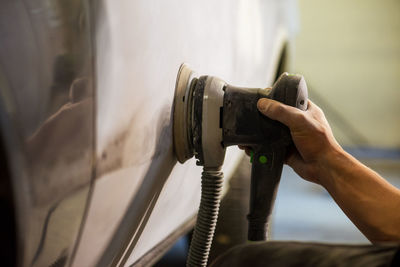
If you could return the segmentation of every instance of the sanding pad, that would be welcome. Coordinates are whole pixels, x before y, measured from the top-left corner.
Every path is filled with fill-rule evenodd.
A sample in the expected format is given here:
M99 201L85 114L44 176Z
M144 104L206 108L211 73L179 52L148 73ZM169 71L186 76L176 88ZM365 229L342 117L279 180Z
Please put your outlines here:
M191 126L192 96L192 82L195 78L195 73L184 62L180 67L177 77L175 88L174 104L173 119L173 134L174 148L175 154L179 162L182 163L194 156L193 147L191 139Z

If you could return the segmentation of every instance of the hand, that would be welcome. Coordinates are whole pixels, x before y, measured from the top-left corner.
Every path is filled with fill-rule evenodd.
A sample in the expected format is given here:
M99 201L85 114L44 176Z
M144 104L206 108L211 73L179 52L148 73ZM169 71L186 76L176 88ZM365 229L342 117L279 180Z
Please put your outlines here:
M292 167L302 178L322 185L331 195L344 212L368 239L374 242L395 242L400 243L400 214L393 211L400 207L400 190L389 183L377 173L367 167L343 150L334 138L330 127L321 109L309 100L307 110L303 111L266 98L258 100L257 106L261 113L267 116L271 119L279 121L289 127L294 144L294 148L288 153L286 163Z
M296 173L306 180L320 184L328 165L330 160L334 159L338 155L344 151L342 149L333 136L331 129L321 109L309 100L308 105L308 109L305 111L266 98L258 100L257 106L260 112L272 119L279 121L289 127L295 147L288 152L286 163L294 169ZM247 147L247 153L249 152Z

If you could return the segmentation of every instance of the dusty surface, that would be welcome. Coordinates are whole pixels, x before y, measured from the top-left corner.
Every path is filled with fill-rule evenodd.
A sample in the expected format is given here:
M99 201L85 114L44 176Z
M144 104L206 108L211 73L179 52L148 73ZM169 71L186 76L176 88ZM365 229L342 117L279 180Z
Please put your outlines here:
M124 260L127 264L131 264L195 213L199 202L201 168L196 166L193 159L183 165L177 164L172 152L172 133L170 117L176 76L181 63L188 62L197 73L216 75L233 84L260 87L270 85L278 55L277 50L284 23L284 11L279 8L278 1L182 1L112 1L104 0L98 17L96 46L97 50L97 177L87 219L75 261L75 266L92 266L99 262L104 263L113 258L127 239L133 236L131 257L128 252ZM224 168L227 177L242 154L236 149L228 149Z

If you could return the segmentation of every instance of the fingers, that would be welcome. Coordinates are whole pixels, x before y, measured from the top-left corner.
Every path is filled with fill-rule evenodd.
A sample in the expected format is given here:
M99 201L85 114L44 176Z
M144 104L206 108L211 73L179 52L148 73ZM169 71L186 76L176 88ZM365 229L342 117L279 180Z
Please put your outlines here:
M294 149L292 149L292 150L288 152L285 162L288 165L294 169L298 169L298 167L303 165L304 163L298 151Z
M314 102L312 102L309 98L308 101L307 110L309 110L313 109L316 105L315 106Z
M307 111L311 113L318 112L318 113L322 113L322 111L315 103L310 100L308 100L308 104Z
M296 150L291 151L287 156L286 161L285 163L291 167L296 173L304 179L309 180L308 173L308 167L301 156L297 150Z
M299 122L299 117L304 115L304 111L302 111L294 107L289 106L274 100L269 99L265 98L260 98L257 103L257 107L259 111L271 119L276 120L284 124L290 128L295 127Z
M310 99L308 103L308 107L307 112L311 114L312 114L313 118L317 119L319 121L324 123L329 126L329 124L324 114L324 113L321 108L314 103L313 103Z

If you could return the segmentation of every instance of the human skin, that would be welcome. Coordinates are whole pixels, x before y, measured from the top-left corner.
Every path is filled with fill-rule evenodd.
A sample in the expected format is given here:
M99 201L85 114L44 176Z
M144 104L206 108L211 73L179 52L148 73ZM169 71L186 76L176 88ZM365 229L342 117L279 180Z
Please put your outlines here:
M400 243L400 190L393 186L378 174L360 162L343 150L334 137L322 110L309 100L307 111L303 111L270 99L263 98L258 101L257 106L260 112L271 119L279 121L289 127L294 144L287 156L286 163L293 168L295 172L305 180L319 184L325 188L344 212L365 236L373 243L390 242ZM250 148L240 147L248 153Z

